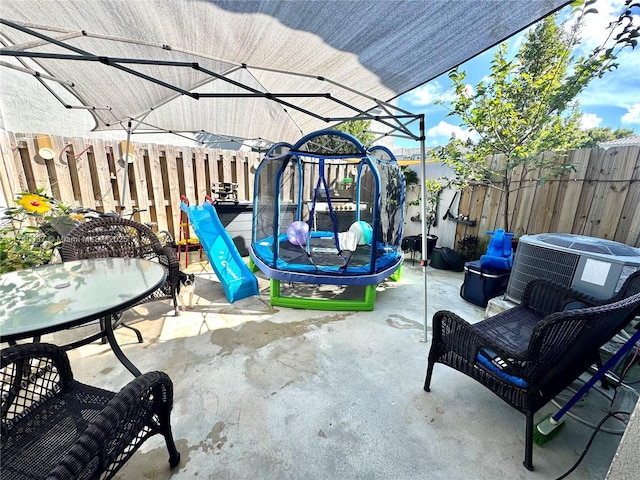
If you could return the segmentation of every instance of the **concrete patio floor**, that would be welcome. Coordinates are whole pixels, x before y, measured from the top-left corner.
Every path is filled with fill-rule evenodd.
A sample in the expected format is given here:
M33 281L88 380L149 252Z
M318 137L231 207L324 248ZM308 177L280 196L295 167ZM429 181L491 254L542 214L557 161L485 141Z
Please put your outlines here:
M557 438L542 447L534 446L534 473L522 467L524 448L524 417L470 378L442 365L436 365L430 394L422 391L430 336L430 318L439 309L451 309L472 322L482 320L485 310L464 301L458 294L464 274L427 268L429 337L423 342L423 269L406 261L401 281L380 284L374 312L344 312L297 310L270 306L268 280L259 272L260 295L229 304L207 261L190 263L188 270L197 274L193 309L175 317L167 302L156 302L125 313L143 333L144 344L137 344L132 331L120 327L115 333L127 356L141 371L164 370L174 381L173 433L182 458L179 466L170 471L163 439L157 436L146 442L115 477L122 480L155 479L381 479L390 480L431 479L556 479L577 461L593 430L571 418ZM78 380L116 391L132 378L106 346L95 343L70 352L73 371ZM571 479L604 479L622 437L600 433ZM551 403L535 418L557 410Z

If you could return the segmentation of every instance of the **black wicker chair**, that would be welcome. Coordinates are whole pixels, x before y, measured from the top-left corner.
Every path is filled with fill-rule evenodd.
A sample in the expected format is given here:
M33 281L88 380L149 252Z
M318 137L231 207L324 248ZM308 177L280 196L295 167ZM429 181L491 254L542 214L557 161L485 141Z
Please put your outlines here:
M177 288L179 280L179 263L176 252L171 246L163 245L153 231L148 227L132 220L114 217L105 217L90 220L73 228L63 239L60 249L60 253L63 261L68 261L95 258L120 257L128 257L141 258L157 261L164 266L167 272L167 279L164 285L142 300L139 304L162 299L172 299L175 315L179 315L177 295ZM122 325L135 331L139 342L142 343L142 336L138 330L123 323ZM120 324L122 313L114 318L114 328Z
M62 348L47 343L31 343L12 346L2 350L0 363L2 402L1 466L3 479L54 480L111 478L149 437L159 433L164 436L169 454L169 464L172 469L179 464L180 455L176 448L171 431L170 417L173 401L173 386L168 376L161 372L148 372L136 378L116 393L80 383L74 380L67 355Z
M524 466L533 471L532 457L534 414L569 385L594 363L600 365L599 348L629 324L640 310L640 271L629 278L619 293L611 299L614 303L608 303L545 280L534 280L527 285L520 305L475 324L470 324L454 313L440 310L433 316L433 338L429 355L424 390L429 392L435 362L445 364L467 375L482 384L511 406L526 415L526 430Z

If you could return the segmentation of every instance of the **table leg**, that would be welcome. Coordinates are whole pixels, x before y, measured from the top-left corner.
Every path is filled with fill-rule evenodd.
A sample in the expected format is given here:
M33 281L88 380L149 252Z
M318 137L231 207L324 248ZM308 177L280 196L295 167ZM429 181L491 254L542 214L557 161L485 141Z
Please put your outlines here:
M109 343L113 352L120 362L136 377L140 376L141 372L137 369L125 355L119 346L115 338L113 329L113 325L110 316L104 319L106 334Z

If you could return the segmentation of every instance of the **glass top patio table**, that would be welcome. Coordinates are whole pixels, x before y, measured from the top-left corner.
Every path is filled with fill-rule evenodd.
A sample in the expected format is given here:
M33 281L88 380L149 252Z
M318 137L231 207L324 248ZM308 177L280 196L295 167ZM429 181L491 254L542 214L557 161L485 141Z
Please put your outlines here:
M84 324L96 319L105 317L134 305L165 282L166 276L164 268L158 263L136 258L106 258L74 261L48 265L7 273L0 276L0 291L3 307L0 313L0 342L9 342L34 337ZM114 339L111 322L107 320L105 330L114 353L129 368L120 356L121 352ZM140 374L136 368L134 375Z

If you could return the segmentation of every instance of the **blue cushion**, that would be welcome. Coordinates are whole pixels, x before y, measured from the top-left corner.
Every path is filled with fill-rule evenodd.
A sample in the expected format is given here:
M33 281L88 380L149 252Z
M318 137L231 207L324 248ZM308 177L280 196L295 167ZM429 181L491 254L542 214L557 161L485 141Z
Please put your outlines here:
M564 306L563 311L586 308L590 306L589 305L583 302L579 301L576 300L568 303Z
M525 388L529 385L526 381L516 375L512 367L495 352L487 348L482 348L478 350L477 360L482 366L496 374L501 378L517 386Z

